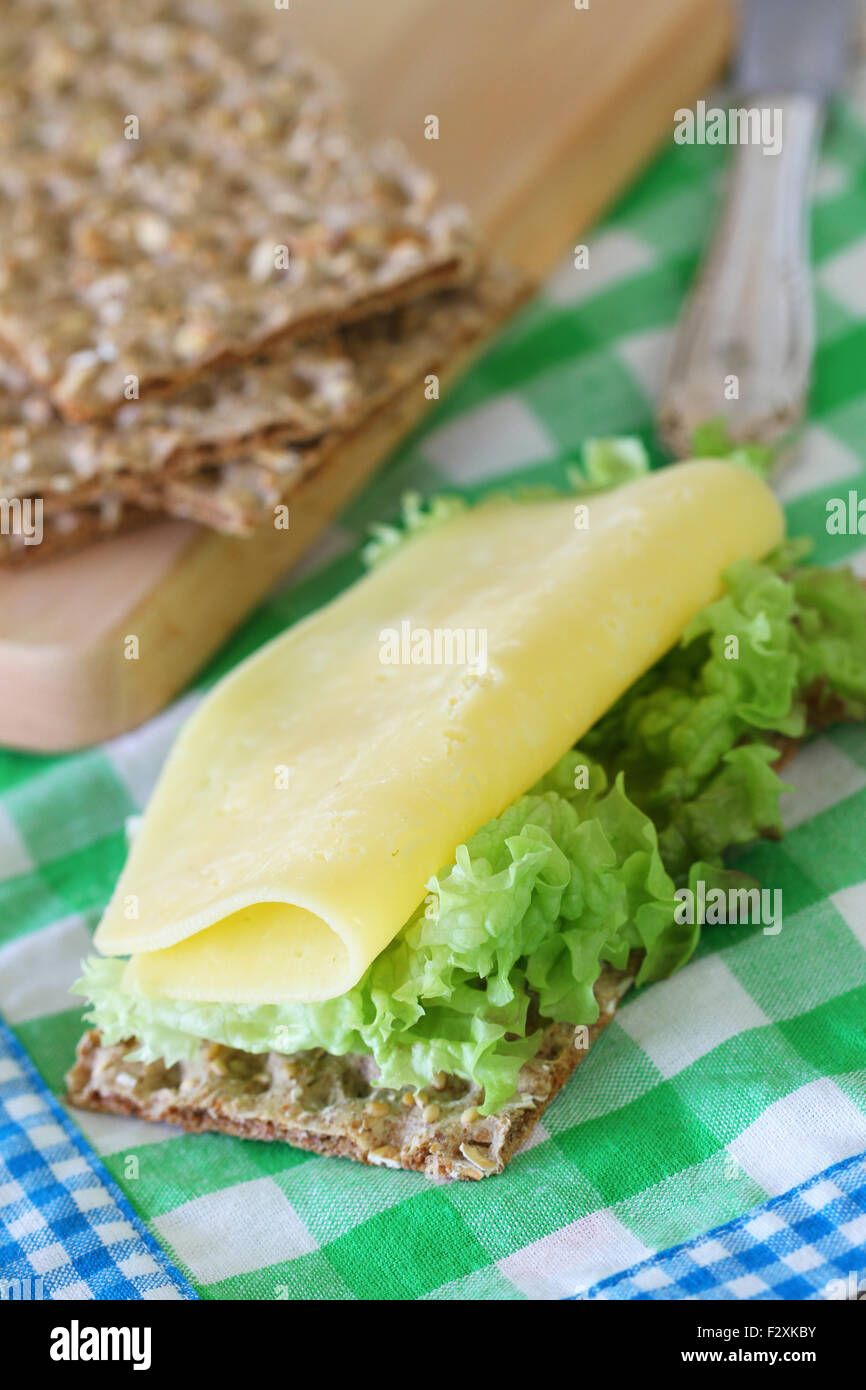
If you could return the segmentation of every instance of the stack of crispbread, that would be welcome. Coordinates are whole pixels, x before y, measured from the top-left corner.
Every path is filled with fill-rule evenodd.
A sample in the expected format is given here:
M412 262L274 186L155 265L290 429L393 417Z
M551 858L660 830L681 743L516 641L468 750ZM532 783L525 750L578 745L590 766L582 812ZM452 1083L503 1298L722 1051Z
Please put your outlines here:
M266 521L292 488L378 413L411 396L423 403L425 378L450 370L521 297L518 276L485 266L464 213L439 201L434 182L392 144L372 144L359 137L332 74L294 46L289 12L249 13L225 0L137 0L133 7L116 0L19 0L0 33L0 499L40 499L45 520L42 545L26 547L19 533L0 534L0 561L49 555L160 514L180 515L230 533L247 534Z

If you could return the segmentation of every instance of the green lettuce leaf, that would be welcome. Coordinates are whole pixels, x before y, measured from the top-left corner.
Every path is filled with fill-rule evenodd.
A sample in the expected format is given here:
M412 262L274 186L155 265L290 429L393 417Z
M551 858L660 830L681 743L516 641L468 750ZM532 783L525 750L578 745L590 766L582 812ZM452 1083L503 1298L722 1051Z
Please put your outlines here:
M691 442L691 453L694 458L722 457L748 468L764 479L768 477L780 455L781 447L756 443L736 444L730 435L727 424L721 415L705 421L693 432Z
M393 524L380 523L370 527L370 537L362 551L362 560L367 568L373 569L403 547L406 542L448 521L457 514L467 509L468 503L460 496L443 494L435 496L427 504L416 492L408 492L402 497L400 522Z
M797 607L797 620L792 639L799 666L800 684L808 705L810 724L814 727L844 719L864 719L866 715L866 591L849 571L802 566L790 576Z
M725 572L726 595L702 611L688 627L679 645L629 690L583 740L587 750L611 774L623 770L630 798L654 821L665 867L680 882L696 859L720 866L724 852L757 837L782 834L777 801L786 787L772 767L786 739L796 739L832 720L866 717L866 590L851 573L796 565L803 543L788 543L765 562L740 561Z
M602 491L631 482L649 471L650 466L649 455L640 437L618 436L586 440L581 451L582 470L572 469L568 474L570 483L575 492L580 493Z

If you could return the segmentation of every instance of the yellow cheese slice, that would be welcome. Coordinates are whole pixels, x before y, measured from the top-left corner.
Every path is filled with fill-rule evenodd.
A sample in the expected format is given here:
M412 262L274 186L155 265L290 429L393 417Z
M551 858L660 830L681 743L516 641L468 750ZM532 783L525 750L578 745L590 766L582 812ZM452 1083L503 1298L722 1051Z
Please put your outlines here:
M131 955L126 983L154 996L235 1002L313 1001L338 995L355 983L424 897L426 879L453 859L455 847L529 788L681 634L691 617L721 592L721 570L738 558L763 556L784 534L781 510L767 487L742 467L717 460L677 465L581 504L572 499L488 503L420 536L330 604L263 648L217 687L185 727L166 765L95 940L102 953Z

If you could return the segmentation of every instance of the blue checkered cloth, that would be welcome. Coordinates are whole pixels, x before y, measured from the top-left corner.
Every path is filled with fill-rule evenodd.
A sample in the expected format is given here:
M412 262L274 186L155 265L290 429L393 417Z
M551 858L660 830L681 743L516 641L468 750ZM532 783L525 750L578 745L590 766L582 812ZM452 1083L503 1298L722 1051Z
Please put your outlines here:
M170 1262L37 1075L11 1032L0 1022L0 1299L136 1300L196 1299L194 1290Z
M866 1153L835 1165L817 1177L740 1217L693 1240L671 1248L576 1295L578 1299L627 1300L805 1300L866 1298Z

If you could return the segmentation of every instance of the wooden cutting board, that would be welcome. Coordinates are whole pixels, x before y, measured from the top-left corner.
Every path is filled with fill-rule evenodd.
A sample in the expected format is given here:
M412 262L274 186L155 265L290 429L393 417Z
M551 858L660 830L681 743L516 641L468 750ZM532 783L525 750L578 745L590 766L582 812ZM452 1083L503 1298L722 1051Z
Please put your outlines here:
M276 35L300 36L342 69L368 128L399 136L438 177L444 190L467 203L493 249L536 277L545 273L672 131L674 109L692 101L721 71L730 42L731 18L726 0L589 0L585 9L568 0L291 0L274 17ZM168 522L19 573L0 571L0 744L46 751L83 747L134 727L168 702L281 576L288 572L417 418L418 404L392 411L346 441L339 454L293 496L289 531L266 527L247 541L220 537L186 523ZM438 117L438 140L424 138L429 116ZM138 660L128 660L128 636L138 637Z

